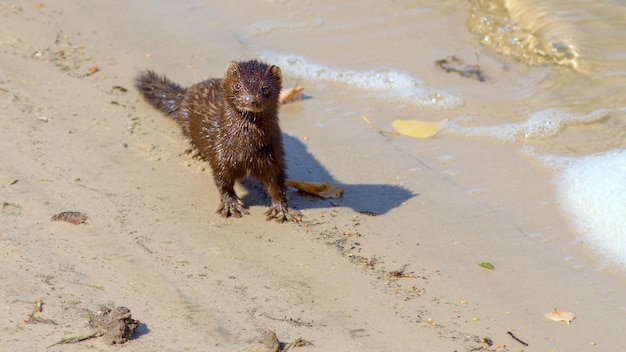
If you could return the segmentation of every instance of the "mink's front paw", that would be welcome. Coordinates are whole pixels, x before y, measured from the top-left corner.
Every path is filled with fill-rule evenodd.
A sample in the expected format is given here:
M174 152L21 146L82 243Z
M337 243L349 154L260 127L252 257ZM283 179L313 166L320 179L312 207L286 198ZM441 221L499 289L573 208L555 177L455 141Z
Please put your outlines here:
M217 211L217 213L226 218L231 216L234 217L239 218L245 215L249 214L248 210L244 208L243 203L239 198L235 197L230 197L222 200L220 207Z

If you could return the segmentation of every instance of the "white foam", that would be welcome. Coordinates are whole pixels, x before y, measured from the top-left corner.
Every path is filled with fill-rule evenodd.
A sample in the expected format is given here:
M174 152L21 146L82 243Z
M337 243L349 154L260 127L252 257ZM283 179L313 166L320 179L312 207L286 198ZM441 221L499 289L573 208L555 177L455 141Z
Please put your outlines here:
M347 85L354 88L375 92L375 97L390 101L422 107L437 109L449 109L458 107L464 104L463 99L448 93L425 88L422 81L402 72L391 69L384 69L365 71L346 70L315 63L310 61L299 55L266 51L260 51L260 56L262 60L278 65L288 75L314 81L320 81Z
M548 109L534 113L527 121L519 123L511 123L492 126L467 126L461 125L453 121L444 125L445 130L466 136L487 138L505 141L510 141L534 139L546 139L554 136L564 129L567 125L584 124L588 124L600 121L609 116L609 111L605 109L598 109L586 115L576 115L557 109Z
M291 30L305 28L313 28L322 26L324 22L321 18L314 18L310 20L298 22L287 22L280 20L271 20L258 22L244 29L239 39L246 44L251 45L250 38L256 36L270 33L271 32L281 30Z
M626 264L626 149L622 149L600 154L566 160L567 164L561 172L558 181L558 195L564 209L572 222L589 243L605 257L615 264L622 265Z
M277 31L288 31L296 29L316 28L322 26L325 22L320 18L315 18L307 21L291 22L280 20L273 20L255 23L245 28L239 36L239 40L259 55L262 60L277 65L288 75L314 81L320 81L330 83L344 84L357 89L374 92L372 97L403 104L440 110L455 108L461 106L465 103L463 99L447 92L430 89L420 80L405 73L391 69L384 69L365 71L346 70L312 62L303 57L293 53L284 53L265 50L253 39Z

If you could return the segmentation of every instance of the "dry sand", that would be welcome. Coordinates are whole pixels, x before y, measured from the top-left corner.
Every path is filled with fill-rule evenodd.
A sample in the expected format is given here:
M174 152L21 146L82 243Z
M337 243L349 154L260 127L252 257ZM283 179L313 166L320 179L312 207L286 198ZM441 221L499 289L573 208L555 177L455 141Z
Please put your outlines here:
M561 248L562 241L550 241L551 234L571 232L548 195L553 192L548 175L521 158L514 148L475 141L415 142L420 154L391 138L378 135L363 123L354 129L333 131L331 120L315 116L315 112L333 111L333 93L322 89L307 92L315 98L285 106L282 113L291 178L336 183L346 188L342 200L321 200L290 192L291 203L305 215L302 224L267 223L262 215L268 200L253 181L238 187L252 214L241 219L222 219L214 214L218 199L206 163L192 158L177 126L140 100L131 83L138 69L154 68L187 85L208 72L218 75L229 60L251 54L236 43L233 26L227 19L219 24L221 31L205 46L176 34L177 23L157 36L152 33L171 24L159 22L157 10L146 1L95 3L65 1L0 3L0 244L1 290L0 351L40 351L61 339L88 333L87 319L103 305L128 307L140 324L134 337L123 345L107 346L100 338L51 347L50 351L116 350L137 351L251 351L268 330L276 333L282 350L317 351L621 351L625 343L619 328L625 321L623 301L626 291L622 276L609 270L601 272L584 248ZM50 221L51 216L63 211L81 211L89 217L83 225ZM578 317L569 325L549 321L542 316L554 308L574 311ZM277 6L256 2L247 5L251 13L276 15ZM480 261L492 262L497 268L491 272L477 267ZM536 241L526 238L531 229L543 229ZM474 189L470 186L491 177L490 186ZM312 344L300 347L288 345L300 338ZM421 167L408 171L400 167L409 161ZM221 5L222 18L228 18L231 5ZM509 331L529 344L528 348L510 337ZM33 313L37 299L43 302L42 311ZM358 110L358 99L344 105ZM311 128L321 121L329 128ZM456 175L455 170L475 170Z

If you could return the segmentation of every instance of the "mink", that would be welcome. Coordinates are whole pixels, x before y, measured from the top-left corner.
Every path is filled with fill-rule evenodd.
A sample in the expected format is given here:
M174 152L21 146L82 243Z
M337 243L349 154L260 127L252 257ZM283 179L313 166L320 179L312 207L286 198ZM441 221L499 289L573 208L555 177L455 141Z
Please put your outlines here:
M229 63L223 78L208 79L188 87L183 87L150 70L142 72L136 77L135 86L148 102L179 123L184 134L210 165L221 200L217 213L224 217L239 217L249 213L234 189L235 182L249 176L254 177L262 183L272 202L265 214L268 220L273 219L280 222L299 220L299 212L288 208L286 185L286 164L278 113L278 102L282 81L282 73L278 66L252 60Z

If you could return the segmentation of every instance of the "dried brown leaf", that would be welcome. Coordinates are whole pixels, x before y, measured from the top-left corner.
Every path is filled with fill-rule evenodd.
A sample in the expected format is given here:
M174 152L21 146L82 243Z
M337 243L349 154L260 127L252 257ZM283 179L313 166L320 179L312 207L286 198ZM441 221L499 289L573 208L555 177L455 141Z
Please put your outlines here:
M77 225L84 223L88 218L87 215L81 212L67 211L65 211L52 216L51 220L54 221L63 221L71 223Z
M301 99L301 93L304 89L303 87L299 86L294 86L293 88L285 89L281 90L279 97L279 102L280 104L284 104Z
M559 322L562 321L567 323L568 324L575 318L575 314L572 312L561 311L555 308L550 312L545 314L545 317L551 320Z
M308 194L320 197L325 199L328 198L340 198L344 192L342 188L333 186L329 183L320 183L299 181L287 180L287 185L297 189Z

